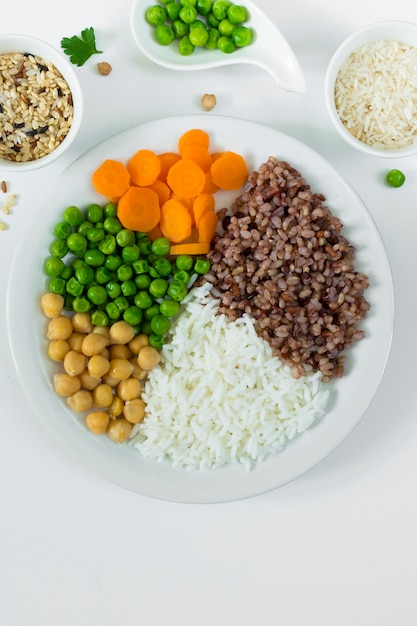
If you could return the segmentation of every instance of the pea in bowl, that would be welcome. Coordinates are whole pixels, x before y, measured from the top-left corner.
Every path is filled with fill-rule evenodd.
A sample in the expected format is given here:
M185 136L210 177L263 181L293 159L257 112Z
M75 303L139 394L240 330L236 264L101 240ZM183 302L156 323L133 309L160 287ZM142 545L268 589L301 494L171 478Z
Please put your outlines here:
M384 157L406 157L417 153L417 24L398 21L387 21L370 25L350 35L334 52L327 69L324 88L326 105L331 120L339 135L351 146L371 156Z
M1 77L0 108L0 169L14 172L32 170L52 163L70 147L80 128L83 112L83 100L79 81L69 61L61 53L48 43L28 35L1 35L0 40L0 71Z
M306 83L302 70L292 49L283 35L271 19L256 6L251 0L247 0L239 6L225 0L207 3L203 0L182 7L184 19L171 19L170 12L181 7L179 3L162 4L158 6L147 0L135 0L131 12L131 29L135 42L143 54L156 64L172 70L186 71L207 69L235 64L250 64L262 68L271 74L283 90L298 92L306 92ZM154 11L150 18L148 12L151 7ZM213 8L217 8L219 12L213 15ZM232 31L234 26L237 26L233 38Z

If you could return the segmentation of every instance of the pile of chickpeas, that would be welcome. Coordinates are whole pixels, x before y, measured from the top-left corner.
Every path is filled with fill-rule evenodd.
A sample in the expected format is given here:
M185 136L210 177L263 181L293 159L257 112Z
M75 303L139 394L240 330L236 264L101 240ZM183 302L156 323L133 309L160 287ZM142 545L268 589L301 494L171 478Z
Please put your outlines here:
M135 335L135 329L124 321L118 321L108 327L92 326L90 313L76 313L71 317L63 313L64 297L53 293L44 293L41 299L42 310L48 319L47 337L49 341L48 356L54 361L62 364L62 371L53 375L53 383L56 393L65 398L71 409L78 413L86 413L85 424L91 432L97 434L106 434L115 442L122 443L128 439L134 425L139 423L144 419L146 406L141 397L142 384L149 371L161 362L161 353L149 344L148 336L144 334Z

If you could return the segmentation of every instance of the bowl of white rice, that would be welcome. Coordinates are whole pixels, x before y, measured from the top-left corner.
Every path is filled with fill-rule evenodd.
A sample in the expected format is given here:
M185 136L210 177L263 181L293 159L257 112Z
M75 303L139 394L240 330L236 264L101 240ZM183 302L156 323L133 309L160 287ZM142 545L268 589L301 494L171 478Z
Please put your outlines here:
M372 24L349 36L335 51L330 61L325 78L325 97L327 109L334 126L344 140L350 145L370 155L381 157L405 157L417 153L417 24L399 21L387 21Z
M70 62L65 55L48 43L32 36L22 35L1 35L0 40L0 169L17 172L32 170L49 164L66 152L76 137L80 127L83 113L83 98L78 78Z

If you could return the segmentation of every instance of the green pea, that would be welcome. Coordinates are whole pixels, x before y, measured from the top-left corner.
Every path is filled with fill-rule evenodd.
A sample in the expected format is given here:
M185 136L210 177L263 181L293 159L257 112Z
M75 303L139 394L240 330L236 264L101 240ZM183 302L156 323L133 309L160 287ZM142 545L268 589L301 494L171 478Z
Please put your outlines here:
M214 13L209 13L207 16L207 25L211 28L217 29L220 21L212 14Z
M197 0L197 2L196 7L197 11L200 15L207 16L210 12L212 10L213 0Z
M135 243L135 233L131 230L122 228L122 229L117 232L116 235L116 241L119 246L124 247L131 244Z
M60 278L61 278L66 281L73 275L73 270L71 266L67 265L65 265L60 274Z
M251 29L245 26L236 26L233 31L232 36L233 41L236 46L240 48L240 47L244 47L251 44L252 40L252 33Z
M221 36L222 35L229 37L233 35L232 34L235 28L235 25L230 22L231 21L226 18L219 22L218 29L218 30Z
M110 202L106 203L103 209L104 217L105 219L111 217L116 217L117 215L117 203L113 202Z
M186 24L181 20L174 20L172 24L172 29L173 27L174 34L177 39L180 39L185 36L189 34L189 28L188 24Z
M105 257L104 266L110 271L117 271L118 268L122 265L122 261L121 257L116 254L109 254L109 255Z
M212 7L212 13L216 19L220 21L226 18L228 10L232 4L232 3L227 0L215 0Z
M178 302L182 301L184 299L188 292L187 286L181 281L173 280L169 285L167 293L172 299Z
M77 228L77 233L81 234L82 235L86 238L88 230L91 228L95 227L94 226L91 222L87 221L83 221Z
M48 258L47 258L44 264L44 268L45 274L49 277L58 277L62 271L64 267L64 262L58 257L53 256Z
M135 277L134 281L136 285L139 290L144 290L148 288L150 284L152 279L150 275L148 274L139 274Z
M184 6L188 6L195 7L197 6L197 0L180 0L180 4Z
M149 286L149 290L150 294L156 298L161 298L167 293L168 287L168 281L163 278L156 278L151 282Z
M208 40L209 36L208 31L204 28L195 28L192 30L190 30L189 37L190 42L193 46L198 47L204 47Z
M91 304L89 300L83 296L78 296L74 298L73 303L73 310L78 313L85 313L90 311L91 309Z
M160 312L160 306L156 303L154 303L146 309L144 311L144 316L146 320L150 321L154 316L159 314Z
M391 186L397 188L403 185L405 181L405 176L403 172L397 169L391 169L386 175L386 182Z
M70 226L75 227L79 226L82 222L84 220L82 211L78 207L74 206L71 206L64 210L63 217L64 221L68 223Z
M112 276L111 272L106 268L103 266L101 266L96 269L95 276L95 281L99 284L105 284L109 282Z
M151 26L156 26L159 24L163 24L167 18L167 11L162 7L158 5L155 5L148 8L145 14L146 19Z
M180 18L184 23L189 25L197 19L197 12L196 8L192 6L187 4L180 9L179 16Z
M207 32L208 32L208 38L206 43L205 46L207 49L212 50L217 49L218 45L218 40L220 36L219 31L215 28L209 28Z
M176 280L182 282L187 285L189 285L188 284L190 280L190 275L187 271L183 270L178 270L174 275L174 280Z
M205 23L201 20L199 19L197 19L189 25L190 32L196 28L198 28L205 29L206 27Z
M194 271L199 274L205 274L209 272L211 267L211 264L208 258L198 258L195 262L194 267Z
M194 262L194 260L192 256L188 255L178 255L175 260L175 264L178 270L183 270L188 271L192 269Z
M109 318L106 312L102 310L95 310L91 315L91 321L93 325L98 326L105 327L109 325Z
M66 286L66 290L68 294L75 297L81 295L83 291L84 287L74 276L67 281Z
M58 239L54 241L53 241L49 249L52 255L56 257L61 258L65 257L69 250L67 240L62 239Z
M135 282L131 280L126 280L122 282L121 287L122 294L126 297L134 296L137 292L137 288Z
M135 273L138 274L147 273L149 270L149 265L147 260L145 259L137 259L139 260L132 262L132 267Z
M152 251L152 240L147 236L142 236L138 242L139 247L141 255L149 255Z
M140 250L139 246L133 243L134 244L129 244L123 247L121 255L123 260L128 263L132 263L137 260L139 259L140 254Z
M93 227L88 229L86 236L88 240L89 241L93 243L97 243L103 240L105 236L105 234L104 230L96 227Z
M129 303L127 299L127 298L122 295L114 299L114 302L118 308L121 313L122 313L129 307Z
M106 255L109 255L114 253L116 249L116 240L114 236L115 235L108 234L104 235L103 239L99 242L98 249Z
M178 48L179 52L182 56L188 56L194 53L195 48L192 44L189 38L189 36L185 35L180 40Z
M170 299L164 299L160 304L160 312L163 316L168 317L175 317L179 313L180 307L179 303L177 301Z
M124 228L123 227L120 221L116 216L111 216L111 215L107 217L106 218L103 223L103 227L106 232L110 234L115 235L120 231Z
M151 320L150 319L151 324L151 328L154 334L159 335L164 335L171 329L171 324L170 319L160 314L153 316Z
M86 263L82 266L81 266L75 270L75 276L79 283L83 285L87 285L94 281L95 275L94 270Z
M143 315L143 311L134 305L131 305L124 311L123 316L124 321L130 325L134 326L138 324L142 321Z
M171 44L175 38L174 30L169 26L165 24L159 24L155 30L155 35L157 40L159 44L166 46Z
M172 21L177 20L180 12L181 6L178 2L173 1L166 5L166 12L168 16L168 18Z
M153 241L151 245L151 252L157 256L165 256L169 254L171 245L169 240L164 237L159 237Z
M137 293L134 298L134 302L137 307L141 309L147 309L152 306L153 302L153 300L150 294L146 291L142 290Z
M115 299L119 297L121 294L121 287L119 283L114 281L110 281L105 284L106 291L108 295L111 299Z
M92 223L95 224L103 220L104 213L103 208L99 205L95 203L93 203L88 206L85 213L86 215L86 219Z
M235 25L239 25L245 22L248 18L248 14L246 8L243 6L237 5L233 5L228 8L227 16L231 23Z
M153 347L159 350L161 350L161 349L164 344L165 343L162 335L158 335L154 334L150 333L152 334L149 334L149 344Z
M86 237L79 233L73 233L67 238L67 243L68 247L72 252L81 254L87 250L88 243Z
M48 287L49 291L55 294L64 295L66 291L66 281L61 277L53 277L49 280Z
M54 236L58 239L67 239L70 234L71 234L72 230L71 226L68 222L64 221L65 222L59 222L59 223L55 225L53 232Z
M172 272L172 265L168 259L164 258L157 258L153 264L152 267L155 269L159 276L164 277L165 277L169 276Z
M224 36L220 36L217 43L218 49L222 52L228 54L232 53L236 49L236 45L231 37Z
M88 288L87 292L87 296L91 303L95 305L99 306L103 304L107 301L107 292L104 286L98 285L93 285Z
M73 311L73 304L74 296L68 293L66 293L64 297L64 304L63 309L67 311Z
M89 265L94 267L98 267L104 263L105 259L105 255L98 249L89 249L85 252L84 257L85 262Z
M133 270L131 266L130 265L122 264L117 270L117 277L120 281L124 281L129 280L133 277Z
M120 313L119 309L115 303L114 302L110 302L106 304L105 309L106 312L110 320L116 320L120 318Z

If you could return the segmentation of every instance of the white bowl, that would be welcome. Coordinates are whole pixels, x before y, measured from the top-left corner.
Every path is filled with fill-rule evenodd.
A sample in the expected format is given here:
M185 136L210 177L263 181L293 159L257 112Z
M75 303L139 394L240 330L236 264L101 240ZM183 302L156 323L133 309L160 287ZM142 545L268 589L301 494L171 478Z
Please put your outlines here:
M16 161L0 158L0 170L4 170L16 172L24 172L42 167L54 161L68 149L76 137L80 127L83 113L83 101L81 89L77 76L70 62L62 53L46 42L31 36L15 34L0 36L0 55L12 52L29 53L40 57L52 63L59 71L67 83L71 91L73 104L73 120L70 128L65 138L51 153L39 158L26 161Z
M350 145L370 155L381 157L406 157L417 153L417 140L413 143L401 148L383 148L370 145L356 138L346 127L340 119L335 103L334 94L336 80L341 64L356 50L363 45L378 41L394 41L412 46L417 48L417 24L399 21L385 21L370 25L351 35L337 48L332 57L326 73L324 85L326 106L332 122L342 138Z
M174 43L166 46L160 45L154 37L154 28L146 21L145 14L151 3L147 0L135 0L132 6L131 15L131 27L134 39L141 51L152 61L166 68L183 71L192 70L200 70L234 64L251 64L260 67L270 73L282 89L295 92L306 92L306 80L295 55L289 44L272 20L254 3L250 0L243 3L249 14L249 18L245 24L253 30L253 40L250 45L240 48L229 54L224 53L217 49L213 50L197 47L192 55L182 57Z

